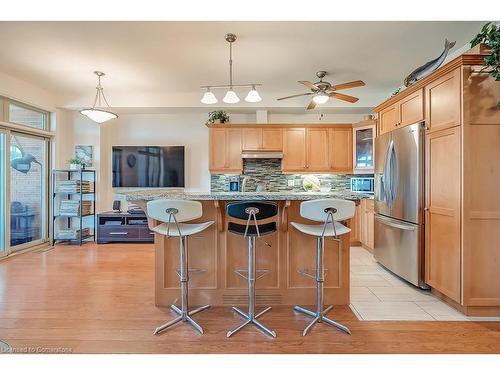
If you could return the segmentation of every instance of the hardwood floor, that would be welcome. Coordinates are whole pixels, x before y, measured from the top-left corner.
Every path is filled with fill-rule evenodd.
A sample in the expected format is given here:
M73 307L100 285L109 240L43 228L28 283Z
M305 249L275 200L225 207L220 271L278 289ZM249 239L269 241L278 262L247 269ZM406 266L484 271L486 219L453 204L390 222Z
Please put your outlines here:
M75 353L500 353L500 322L415 322L359 321L347 306L335 309L328 315L351 328L352 336L347 335L323 324L316 325L308 336L302 338L301 331L311 319L294 313L290 307L275 307L260 319L275 330L279 337L273 341L249 325L229 339L225 337L226 331L241 322L240 318L227 307L215 307L195 316L205 330L205 335L198 335L189 325L181 324L158 336L151 334L156 326L175 316L167 309L154 307L154 266L153 245L133 244L99 245L89 244L83 247L60 245L48 252L25 254L0 262L0 338L19 351L27 347L51 350L58 348Z

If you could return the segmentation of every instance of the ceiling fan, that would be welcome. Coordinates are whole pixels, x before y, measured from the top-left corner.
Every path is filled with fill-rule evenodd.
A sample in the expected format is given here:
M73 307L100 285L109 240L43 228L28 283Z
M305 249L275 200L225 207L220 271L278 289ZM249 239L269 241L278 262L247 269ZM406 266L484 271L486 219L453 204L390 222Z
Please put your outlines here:
M314 96L307 107L307 110L315 108L317 104L325 104L330 98L334 98L352 103L356 103L359 99L355 97L337 92L339 90L353 88L363 86L366 84L360 80L334 85L322 79L327 75L326 71L318 71L315 75L319 78L319 82L312 83L309 81L297 81L307 87L312 91L307 93L299 94L279 98L276 100L281 100L303 96Z

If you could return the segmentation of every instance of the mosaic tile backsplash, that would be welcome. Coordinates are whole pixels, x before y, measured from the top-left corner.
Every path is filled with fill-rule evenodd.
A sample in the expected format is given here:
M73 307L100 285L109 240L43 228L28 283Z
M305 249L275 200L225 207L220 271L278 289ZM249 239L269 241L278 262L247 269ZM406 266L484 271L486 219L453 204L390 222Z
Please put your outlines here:
M258 183L265 184L265 191L291 191L300 192L304 191L302 187L302 174L284 174L281 170L281 159L243 159L243 176L249 177L246 187L246 191L255 191ZM330 186L332 191L341 191L350 190L350 178L357 175L323 174L316 174L321 182L321 186ZM224 192L229 190L229 175L221 174L211 175L211 192ZM295 180L295 184L293 187L288 185L288 180ZM367 175L362 176L367 177Z

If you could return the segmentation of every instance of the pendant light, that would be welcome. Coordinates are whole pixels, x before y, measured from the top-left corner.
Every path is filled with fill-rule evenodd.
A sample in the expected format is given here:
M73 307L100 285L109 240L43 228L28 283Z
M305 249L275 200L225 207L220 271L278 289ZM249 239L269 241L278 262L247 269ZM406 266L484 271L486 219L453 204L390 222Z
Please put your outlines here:
M260 102L262 99L259 94L257 90L255 89L255 85L252 85L252 88L247 95L245 99L245 101L254 103L256 102Z
M204 104L214 104L218 102L217 98L215 96L210 90L210 88L207 88L207 90L200 101Z
M229 33L225 35L225 39L229 44L229 85L211 85L199 86L202 88L207 89L202 98L200 103L207 104L214 104L218 102L217 98L211 91L211 89L227 89L226 93L222 100L224 103L231 104L239 103L240 99L234 89L239 87L251 88L246 97L245 96L245 101L254 103L262 100L255 86L261 86L261 84L249 83L251 84L233 84L232 59L232 44L236 41L237 37L235 34Z
M115 113L101 109L97 109L101 106L101 100L109 107L110 107L105 97L101 83L101 77L105 75L105 73L98 71L94 71L94 73L98 78L98 83L96 87L96 94L93 106L89 109L84 109L80 111L81 114L86 116L93 121L100 124L118 117Z

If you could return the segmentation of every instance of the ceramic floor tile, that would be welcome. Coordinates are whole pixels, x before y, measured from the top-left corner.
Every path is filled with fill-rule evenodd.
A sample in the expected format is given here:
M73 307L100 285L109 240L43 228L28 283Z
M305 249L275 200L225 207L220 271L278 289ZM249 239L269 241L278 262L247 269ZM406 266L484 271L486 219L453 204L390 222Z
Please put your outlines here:
M437 301L433 302L416 302L416 304L438 321L466 321L468 320L466 316L441 301Z
M375 274L351 274L351 278L350 281L352 286L362 286L366 287L373 286L386 286L390 287L392 284L381 275Z
M353 302L352 305L362 318L364 320L404 320L427 321L433 321L434 318L413 302Z
M351 257L350 260L350 265L353 266L358 266L367 265L365 260L355 257Z
M372 264L374 265L354 265L350 267L351 273L356 274L384 274L385 270L377 264Z
M406 302L429 301L439 301L429 292L421 291L415 287L403 286L379 287L375 286L368 288L382 301L393 301Z
M356 287L354 286L350 288L350 298L351 302L365 301L380 302L380 300L366 287Z

